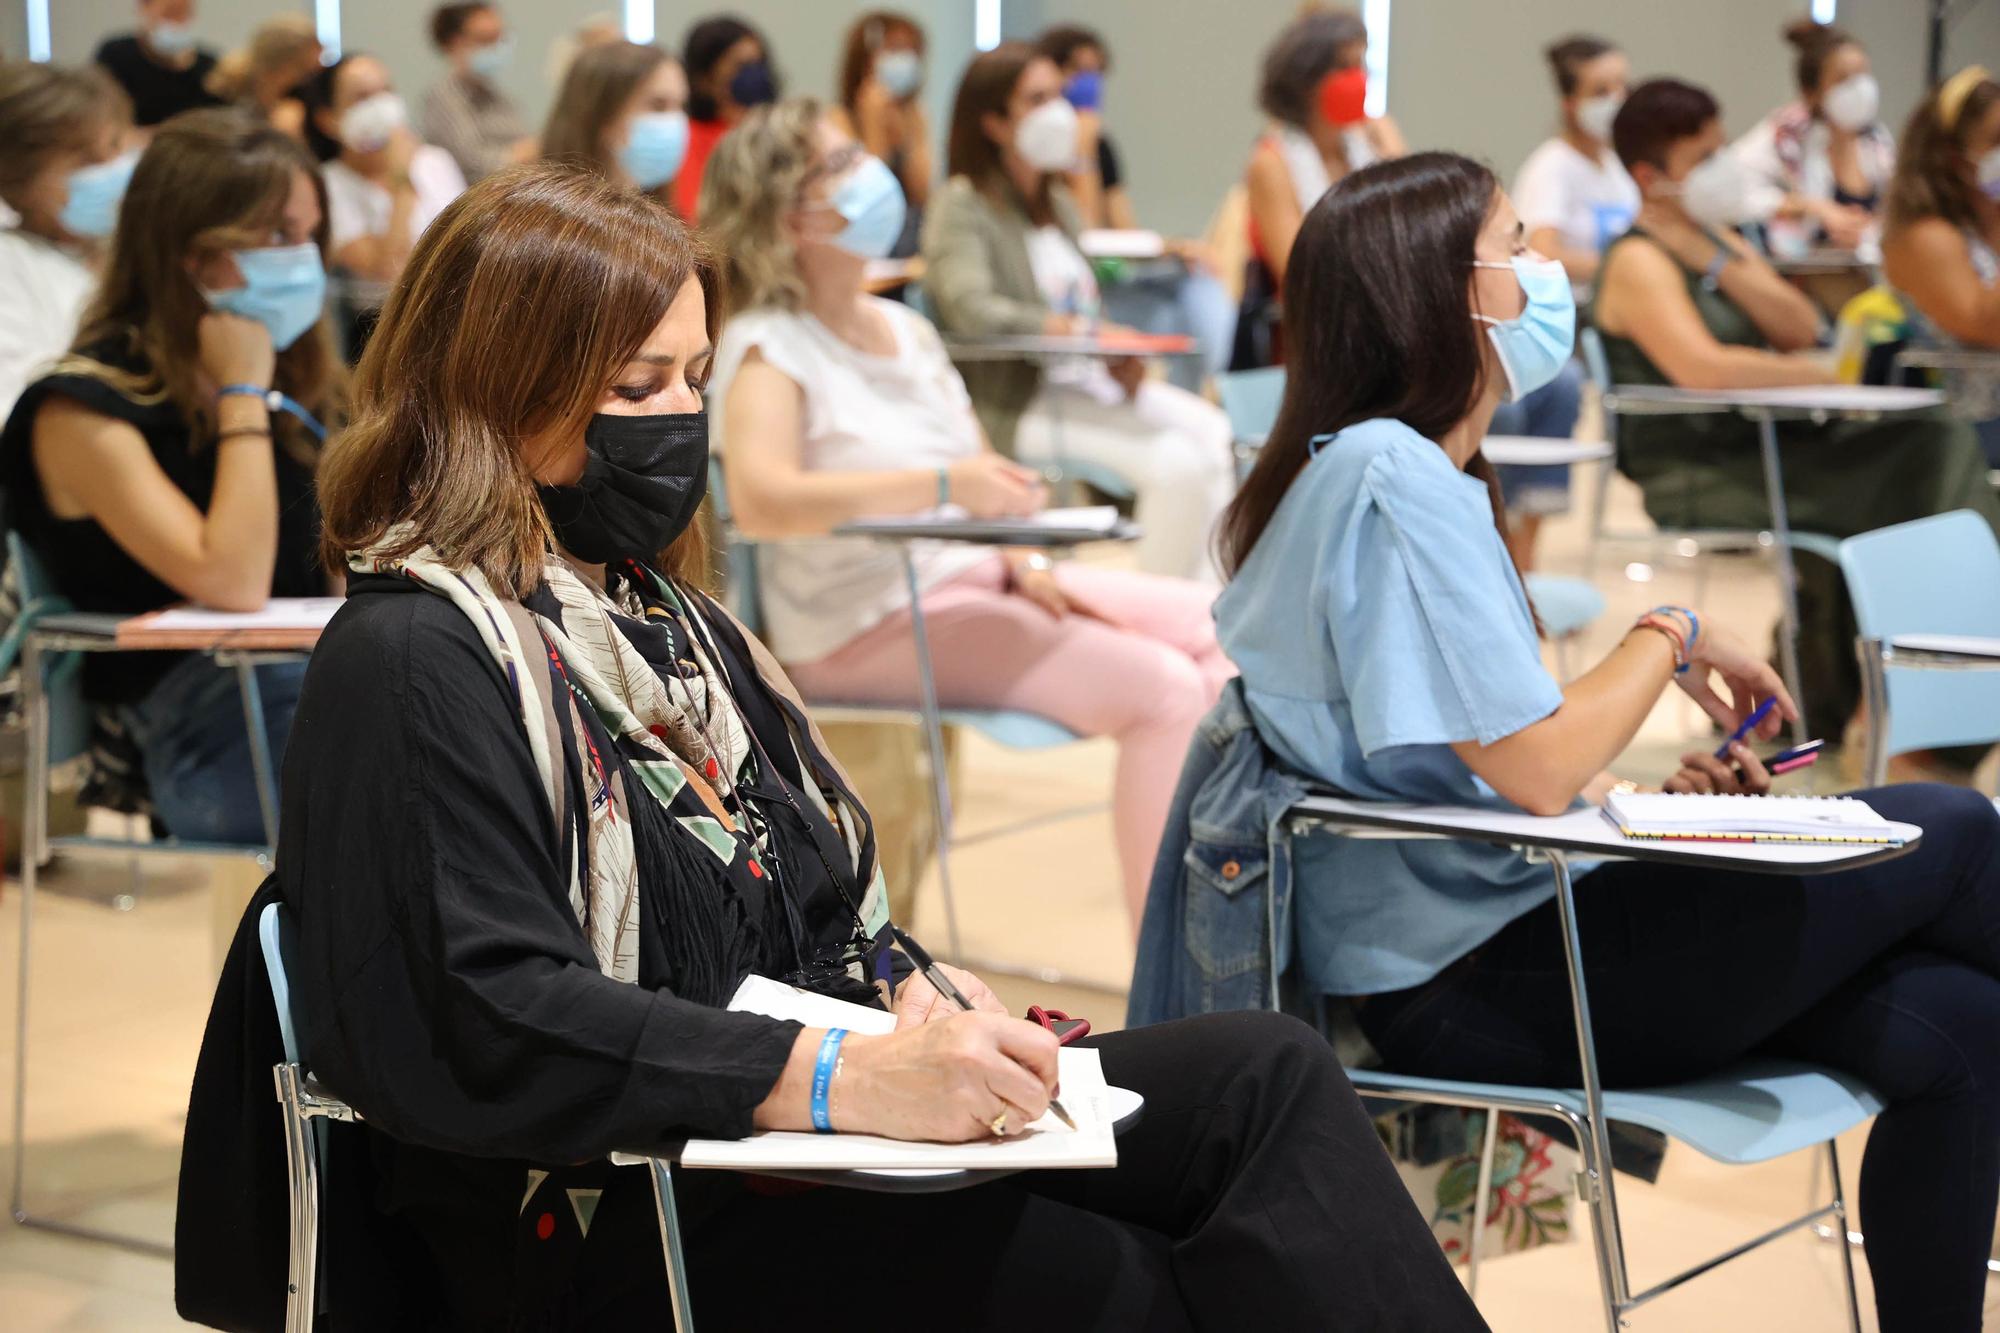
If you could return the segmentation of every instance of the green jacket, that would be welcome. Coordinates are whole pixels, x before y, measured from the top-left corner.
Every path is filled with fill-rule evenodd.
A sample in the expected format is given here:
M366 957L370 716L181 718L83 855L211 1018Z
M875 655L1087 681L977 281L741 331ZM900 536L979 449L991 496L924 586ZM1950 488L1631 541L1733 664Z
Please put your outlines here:
M1034 225L1021 195L1010 183L997 184L992 192L982 191L966 176L954 176L927 202L922 231L922 253L927 265L922 287L936 324L945 334L963 336L1040 335L1050 309L1037 286L1028 255L1027 238ZM971 363L960 368L978 416L994 448L1012 457L1018 420L1040 387L1041 367L1025 360ZM1066 193L1058 185L1052 197L1056 224L1074 241L1079 231L1079 219Z

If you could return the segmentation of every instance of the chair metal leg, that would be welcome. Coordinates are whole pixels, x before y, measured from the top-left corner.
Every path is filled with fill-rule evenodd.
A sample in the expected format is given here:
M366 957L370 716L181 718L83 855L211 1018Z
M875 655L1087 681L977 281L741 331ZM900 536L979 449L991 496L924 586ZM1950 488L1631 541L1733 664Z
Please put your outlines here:
M1831 1175L1833 1215L1838 1234L1844 1239L1848 1233L1845 1199L1836 1140L1830 1139L1826 1141L1827 1164ZM1839 1247L1844 1279L1849 1333L1862 1333L1862 1329L1851 1245L1843 1243Z
M1885 648L1882 639L1858 638L1857 645L1863 694L1863 705L1867 715L1866 740L1863 769L1864 785L1871 788L1881 786L1886 782L1889 756L1887 750L1890 720L1890 707L1886 682Z
M257 791L266 846L275 848L278 834L278 811L275 772L254 661L242 656L235 663L248 738L249 750Z
M23 1225L30 1219L25 1206L25 1138L28 1097L28 1021L31 986L32 927L40 864L46 850L46 803L48 775L48 714L43 682L43 658L39 637L31 629L23 638L20 676L26 735L22 831L21 895L14 1074L11 1215Z
M314 1126L300 1108L297 1065L283 1064L275 1067L278 1098L283 1108L291 1223L289 1251L286 1333L312 1333L316 1310L319 1243L319 1175Z
M1810 735L1801 686L1802 680L1798 655L1798 582L1774 414L1767 408L1756 412L1767 497L1772 516L1781 597L1780 658L1787 688L1798 705L1798 715L1793 728L1795 744L1803 744Z
M656 1157L648 1160L656 1204L656 1213L665 1257L672 1314L672 1327L676 1333L694 1333L682 1234L674 1193L671 1162Z
M1589 1141L1581 1146L1584 1156L1583 1168L1598 1255L1608 1329L1617 1333L1620 1312L1627 1300L1629 1288L1607 1136L1601 1084L1583 966L1571 877L1564 852L1550 849L1536 854L1546 858L1554 876L1579 1052Z
M921 590L911 544L903 543L900 548L910 602L913 642L919 676L922 719L929 762L934 815L936 822L936 861L946 921L948 947L953 961L963 964L965 960L951 875L952 813L947 760L943 739L941 712L927 634L926 620L921 603Z
M1497 1145L1497 1133L1500 1114L1495 1108L1486 1108L1482 1147L1476 1185L1471 1230L1468 1242L1467 1278L1468 1292L1476 1302L1483 1235L1489 1211L1493 1169Z

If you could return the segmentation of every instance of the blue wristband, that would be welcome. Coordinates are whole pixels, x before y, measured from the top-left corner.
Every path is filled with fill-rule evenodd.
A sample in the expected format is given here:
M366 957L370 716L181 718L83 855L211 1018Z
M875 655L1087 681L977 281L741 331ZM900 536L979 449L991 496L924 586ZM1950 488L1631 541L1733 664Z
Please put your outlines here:
M249 384L234 384L221 387L216 394L217 399L230 396L243 396L254 397L263 401L271 412L283 411L293 416L318 440L324 442L327 433L322 424L301 404L280 390Z
M828 1031L818 1047L811 1089L810 1112L814 1130L820 1133L834 1132L830 1117L829 1094L839 1050L848 1030L835 1028Z

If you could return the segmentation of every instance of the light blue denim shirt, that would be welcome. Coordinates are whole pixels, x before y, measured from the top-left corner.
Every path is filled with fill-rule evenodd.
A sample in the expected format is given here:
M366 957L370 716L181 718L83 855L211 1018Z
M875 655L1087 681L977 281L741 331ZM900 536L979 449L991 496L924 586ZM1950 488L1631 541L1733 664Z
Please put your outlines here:
M1485 484L1457 469L1443 449L1399 421L1378 419L1354 425L1324 443L1290 488L1245 564L1215 604L1221 644L1240 670L1247 703L1264 740L1285 762L1359 799L1509 806L1449 748L1454 741L1495 742L1551 714L1563 701L1559 686L1544 668L1526 595L1495 525ZM1295 940L1305 983L1323 994L1372 994L1419 985L1553 893L1549 872L1508 849L1453 842L1312 838L1294 848Z

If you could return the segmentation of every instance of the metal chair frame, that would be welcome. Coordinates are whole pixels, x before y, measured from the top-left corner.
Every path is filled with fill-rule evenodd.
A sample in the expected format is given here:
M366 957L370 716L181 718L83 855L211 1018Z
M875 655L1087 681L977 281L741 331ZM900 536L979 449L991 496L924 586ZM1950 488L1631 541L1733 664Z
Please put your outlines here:
M1632 1289L1617 1201L1599 1066L1583 965L1568 854L1556 847L1516 846L1531 862L1548 865L1554 882L1582 1074L1583 1115L1563 1103L1538 1098L1527 1089L1518 1097L1456 1095L1398 1079L1392 1072L1349 1069L1349 1078L1363 1097L1487 1110L1488 1114L1475 1192L1472 1235L1468 1256L1468 1283L1476 1296L1481 1237L1490 1202L1493 1160L1497 1139L1497 1112L1554 1117L1566 1125L1577 1142L1583 1165L1573 1183L1590 1216L1603 1312L1608 1333L1618 1333L1626 1315L1687 1282L1785 1235L1812 1228L1826 1218L1845 1233L1847 1216L1836 1142L1829 1138L1824 1144L1832 1181L1831 1200L1644 1289ZM1442 835L1393 831L1319 814L1294 812L1285 821L1286 836L1299 837L1315 833L1343 836L1431 838ZM1279 926L1277 906L1267 891L1267 993L1277 1002ZM1859 1302L1850 1247L1840 1247L1849 1333L1861 1332Z

